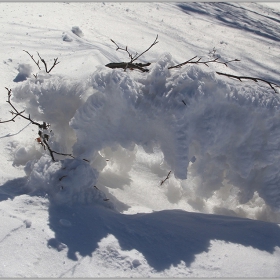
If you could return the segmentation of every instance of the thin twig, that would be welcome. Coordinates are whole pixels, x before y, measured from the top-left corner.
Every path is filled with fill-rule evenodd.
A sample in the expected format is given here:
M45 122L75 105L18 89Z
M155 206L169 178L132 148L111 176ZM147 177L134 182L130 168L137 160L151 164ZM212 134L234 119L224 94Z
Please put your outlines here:
M132 54L128 51L128 47L126 46L125 48L121 48L114 40L110 39L116 46L116 48L117 46L116 51L121 50L127 52L128 55L130 59L130 62L132 62L134 57L138 54L136 53L133 58Z
M214 63L225 64L223 65L228 66L228 63L236 61L241 61L238 59L230 60L225 62L219 61L217 60L220 58L216 58L212 60L205 61L201 61L201 58L199 58L195 61L193 61L193 60L198 57L196 56L180 64L174 66L168 67L168 69L179 68L187 64L203 64L209 67L208 63Z
M45 122L41 124L31 119L30 115L27 117L22 114L26 111L18 111L12 103L11 100L11 94L12 90L5 87L7 89L8 93L8 98L7 103L11 106L13 110L9 111L14 115L11 119L4 121L0 121L0 123L15 122L15 118L19 116L29 121L33 124L38 126L39 130L39 132L38 133L40 137L36 139L38 143L42 145L45 150L47 146L47 148L53 161L55 161L54 154L66 156L75 157L71 154L68 154L57 152L51 149L48 143L49 138L49 134L44 134L40 129L46 130L51 126ZM89 161L85 159L84 159L82 160Z
M40 66L39 65L39 59L38 62L35 61L33 55L31 55L28 51L24 50L23 51L25 52L30 56L37 66L38 66L39 70L41 70Z
M158 35L157 35L155 40L154 41L149 47L150 48L148 48L140 54L138 55L137 51L134 56L128 51L128 47L127 46L124 48L120 47L114 40L110 39L116 46L118 48L116 49L117 51L120 50L127 52L128 55L130 59L130 62L128 63L132 63L137 60L141 56L148 51L155 45L158 43L157 38L158 40Z
M30 118L30 115L27 117L22 114L26 111L24 110L20 112L17 110L11 102L11 94L12 90L5 87L7 89L8 93L8 100L6 102L12 107L14 111L10 111L12 115L16 115L14 117L9 120L4 121L0 121L0 123L4 123L13 121L14 122L16 117L20 116L21 117L29 121L33 124L38 126L39 128L43 128L44 124L41 124L34 121Z
M55 57L54 62L52 66L48 71L47 68L47 64L43 58L42 58L38 52L37 53L40 59L44 65L45 67L45 71L48 73L50 73L53 68L58 64L61 62L57 62L58 58L56 58Z
M228 77L237 79L242 82L242 78L243 79L253 80L255 82L261 81L268 84L274 91L276 94L277 92L275 88L276 87L280 87L280 85L276 84L272 82L270 82L266 80L259 78L250 77L246 76L237 76L230 74L218 72L215 72L219 75L223 75Z
M56 154L65 156L69 156L73 158L75 157L71 154L68 154L57 152L51 149L47 141L48 141L48 136L49 135L45 134L43 136L41 131L39 131L39 135L42 140L43 143L47 148L53 161L55 161L54 155L52 154Z
M172 171L170 171L165 179L161 181L160 185L164 185L163 184L167 179L169 179L171 172Z
M132 62L136 60L141 56L148 51L155 45L160 41L157 41L158 37L158 35L157 35L155 40L154 41L150 46L150 47L143 52L139 55L133 58L134 59L130 62Z

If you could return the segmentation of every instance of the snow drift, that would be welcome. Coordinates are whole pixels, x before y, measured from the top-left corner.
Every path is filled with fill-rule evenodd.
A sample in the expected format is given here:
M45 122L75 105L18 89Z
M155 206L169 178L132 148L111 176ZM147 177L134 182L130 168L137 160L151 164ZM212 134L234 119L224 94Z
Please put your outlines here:
M182 188L188 188L188 178L192 177L196 183L195 195L204 198L210 198L215 192L229 186L241 205L247 203L257 193L274 212L280 210L280 175L278 166L280 162L280 129L278 125L280 118L278 95L265 85L259 84L234 82L226 78L222 79L213 72L197 66L185 67L179 70L167 70L174 63L170 54L164 54L153 64L149 73L145 74L99 67L88 79L77 82L66 78L46 76L39 80L29 79L14 89L15 100L25 103L26 111L35 118L51 123L54 131L52 142L56 149L68 152L72 150L75 157L90 160L92 169L99 173L109 164L101 153L108 147L114 150L125 149L130 156L130 161L127 165L124 160L121 164L125 165L123 175L129 178L129 173L138 148L142 146L146 153L152 153L159 148L164 158L159 167L165 170L172 170Z
M71 127L76 131L77 141L74 146L74 154L78 156L89 156L93 158L104 148L118 145L131 150L135 144L142 146L146 152L151 153L154 148L159 146L164 155L164 159L177 178L183 180L187 178L187 172L192 158L196 159L191 168L191 174L200 178L201 182L198 191L200 195L208 197L216 190L223 187L224 181L239 188L240 203L245 203L252 198L255 191L271 206L276 209L280 207L279 170L279 142L280 130L278 125L279 119L279 98L264 86L230 84L215 77L214 73L209 73L198 67L192 67L173 72L166 68L172 64L172 57L167 54L160 58L146 77L129 75L123 71L101 69L91 76L90 83L95 91L77 112L71 122Z

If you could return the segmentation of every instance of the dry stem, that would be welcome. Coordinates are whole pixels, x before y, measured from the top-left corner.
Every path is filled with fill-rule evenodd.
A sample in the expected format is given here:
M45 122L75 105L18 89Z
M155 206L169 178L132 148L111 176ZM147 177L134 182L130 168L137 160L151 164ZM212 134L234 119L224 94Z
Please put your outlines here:
M261 81L268 84L274 91L276 94L277 92L275 88L276 87L280 87L280 86L272 82L270 82L266 80L259 78L250 77L246 76L237 76L230 74L218 72L215 72L219 75L223 75L228 77L237 79L242 82L242 79L246 79L253 80L255 82Z
M241 61L238 59L231 60L224 62L218 61L219 58L216 58L212 60L205 61L201 61L201 58L199 58L195 61L192 61L198 56L194 56L194 57L180 64L173 66L172 66L167 69L180 68L187 64L203 64L209 67L208 63L214 63L225 64L223 65L228 66L228 63L236 61Z
M169 179L171 172L172 171L170 171L165 179L161 181L160 185L164 185L163 184L167 179Z

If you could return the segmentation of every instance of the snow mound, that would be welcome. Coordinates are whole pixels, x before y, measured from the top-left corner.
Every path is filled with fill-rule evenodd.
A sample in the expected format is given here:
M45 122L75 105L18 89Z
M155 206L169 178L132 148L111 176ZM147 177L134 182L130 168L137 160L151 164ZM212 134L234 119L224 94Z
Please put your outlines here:
M81 29L77 26L73 26L71 30L73 33L79 37L83 37L84 35Z
M106 207L113 208L112 204L106 200L106 196L101 191L94 187L96 183L97 172L91 168L89 164L82 160L76 159L67 159L56 162L53 162L50 156L44 155L39 160L29 161L25 168L25 171L28 176L25 188L30 189L30 193L46 193L51 203L55 205L65 205L70 206L74 204L93 205L102 205Z
M130 180L130 171L136 159L137 147L142 147L146 153L152 154L156 149L162 151L164 171L171 170L175 177L172 186L167 188L166 195L171 203L177 203L185 190L189 188L189 177L195 185L194 192L198 198L208 199L224 188L234 188L232 193L236 196L241 204L247 203L257 193L274 212L280 210L280 175L279 171L280 157L279 98L266 84L242 83L218 76L202 67L195 66L174 70L167 69L174 64L171 54L165 53L153 64L147 74L100 67L87 79L76 81L66 77L48 75L40 72L37 79L31 78L22 83L14 89L14 100L24 103L26 112L34 119L50 123L53 131L50 141L52 149L64 153L72 153L77 159L73 164L82 163L82 159L88 159L92 169L101 172L113 162L117 163L119 171L118 177L108 170L103 175L102 180L118 188ZM17 151L18 164L23 163L27 158L25 149ZM107 162L103 152L110 149L115 152L121 148L123 152L111 153L111 161ZM157 173L163 171L159 166L155 166L150 170ZM45 161L44 156L35 166L43 172L44 168L39 168L41 161ZM57 165L48 163L49 168L53 168ZM31 175L31 181L38 177ZM223 199L221 195L215 199Z
M89 82L95 91L77 111L70 124L77 134L77 141L74 145L73 150L75 155L94 159L102 149L119 145L124 148L132 150L135 144L142 146L146 152L151 153L155 147L160 147L164 155L164 159L173 171L176 178L183 180L187 178L187 173L191 160L195 156L196 160L191 167L191 175L201 179L197 193L203 197L208 197L221 188L227 182L240 189L239 196L240 203L245 203L252 198L255 191L272 207L276 209L280 209L280 177L278 169L280 159L279 144L280 129L278 125L280 116L278 96L274 95L269 88L264 85L255 85L251 83L242 84L219 78L212 72L206 72L201 68L195 66L175 71L169 71L167 67L173 64L171 55L165 53L154 65L150 72L146 76L134 74L129 74L120 70L109 70L104 67L97 70L91 77Z
M74 40L67 34L63 34L62 39L63 41L67 42L71 42Z

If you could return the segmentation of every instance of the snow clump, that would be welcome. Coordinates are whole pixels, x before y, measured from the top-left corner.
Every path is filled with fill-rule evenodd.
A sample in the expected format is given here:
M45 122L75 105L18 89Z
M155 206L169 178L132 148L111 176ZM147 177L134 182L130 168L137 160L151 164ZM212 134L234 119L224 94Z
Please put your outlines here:
M106 195L94 187L98 176L97 172L93 169L90 166L87 162L79 159L67 159L55 162L54 163L49 155L44 155L38 160L29 161L25 167L25 171L28 177L25 188L29 189L30 193L46 193L51 203L58 205L66 205L70 206L74 204L93 205L103 205L104 207L113 208L113 205L108 201L106 201Z
M18 74L13 81L16 82L20 82L24 81L29 77L30 77L32 71L32 67L28 64L19 64L18 69L17 69L19 73Z
M81 29L77 26L73 26L71 30L73 33L79 37L83 37L84 35Z

